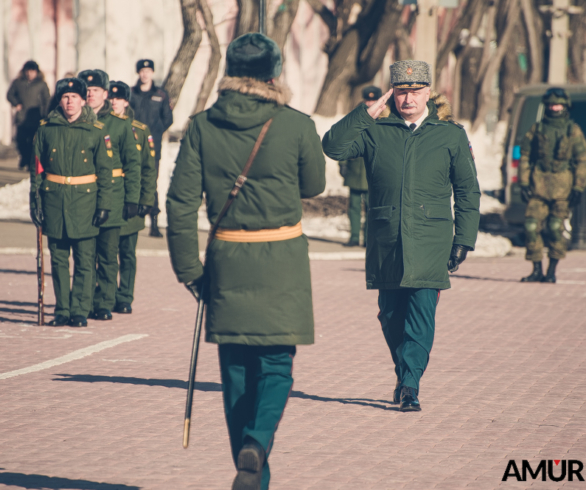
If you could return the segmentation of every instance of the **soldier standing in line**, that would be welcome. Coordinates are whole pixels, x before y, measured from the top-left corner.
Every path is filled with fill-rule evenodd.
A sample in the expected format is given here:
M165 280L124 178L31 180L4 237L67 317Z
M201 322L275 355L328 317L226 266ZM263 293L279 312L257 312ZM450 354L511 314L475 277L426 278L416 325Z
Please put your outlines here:
M393 400L403 412L420 411L419 394L420 380L428 364L435 333L435 317L440 291L450 287L448 271L455 272L475 245L478 230L480 193L473 158L466 133L462 126L452 121L450 105L445 97L431 91L431 68L425 61L397 61L391 67L391 90L369 108L362 104L332 127L322 140L325 154L336 160L364 157L369 185L369 201L366 271L367 289L379 289L379 320L393 360L397 377ZM452 216L451 202L452 190L454 197L454 220Z
M129 106L130 88L126 83L119 81L111 81L109 88L109 97L114 112L120 116L127 116L132 122L132 131L134 136L136 147L141 157L141 186L138 210L138 215L128 220L125 225L121 228L119 244L119 267L120 275L119 286L116 293L116 302L113 312L128 314L132 313L132 306L136 273L136 249L139 231L145 228L145 222L144 218L149 212L154 203L157 175L155 165L155 152L152 137L147 125L135 119L133 110Z
M163 133L173 124L173 115L172 110L167 92L154 84L153 79L155 66L153 61L149 59L141 59L135 64L139 79L131 91L130 105L134 111L135 117L149 127L154 141L156 170L158 178ZM160 211L158 194L155 190L154 206L150 209L151 226L149 235L155 237L163 237L158 227L158 215Z
M216 238L209 246L205 267L209 294L207 298L206 341L218 344L224 406L233 458L238 470L232 490L268 489L270 474L267 460L293 383L292 366L297 344L312 344L314 340L312 301L307 239L301 231L301 199L315 196L325 189L325 161L314 123L308 116L288 107L291 92L277 80L282 70L281 52L275 42L261 34L244 34L229 44L226 56L226 75L219 83L219 98L211 108L194 116L183 139L167 198L168 226L167 238L173 267L178 279L197 297L204 275L198 247L198 211L205 191L209 221L214 224L263 127L273 120L239 194L220 223Z
M93 275L95 271L95 245L100 226L108 220L112 194L112 158L108 155L105 143L108 137L103 124L97 121L95 114L85 103L87 88L82 79L68 78L58 81L55 91L60 102L58 108L51 112L36 133L34 144L34 161L31 165L31 217L36 226L42 227L44 234L48 236L53 284L56 299L55 318L47 325L54 326L70 325L76 327L86 327L93 294ZM73 284L70 289L69 255L72 248L74 263Z
M364 203L365 213L368 214L368 185L364 163L364 159L360 157L341 162L339 162L340 169L340 173L344 179L344 186L348 186L350 189L348 211L348 215L350 222L350 240L344 246L352 247L359 245L362 216L362 208ZM363 103L368 107L372 106L382 95L381 89L375 86L367 86L362 91ZM367 225L365 222L364 239L364 245L366 247Z
M554 87L547 90L542 99L545 106L545 115L542 121L533 125L522 142L519 170L519 183L524 201L528 203L525 216L526 252L526 259L533 262L533 272L528 276L521 279L522 282L541 282L556 283L555 271L558 261L566 256L567 240L563 235L564 221L569 216L569 209L579 204L583 192L586 187L586 142L580 127L570 119L568 109L571 105L570 97L564 89ZM549 252L549 263L547 274L543 275L542 260L544 243L541 234L545 230Z
M109 135L106 144L107 150L113 161L112 184L112 208L108 222L100 228L100 232L96 240L96 260L97 264L96 279L97 284L93 301L93 318L100 320L112 320L111 312L115 305L118 275L118 247L121 227L130 219L137 215L140 192L140 155L137 149L128 116L115 114L108 99L109 76L101 70L86 70L78 74L88 84L88 104L95 112L100 122L104 124Z

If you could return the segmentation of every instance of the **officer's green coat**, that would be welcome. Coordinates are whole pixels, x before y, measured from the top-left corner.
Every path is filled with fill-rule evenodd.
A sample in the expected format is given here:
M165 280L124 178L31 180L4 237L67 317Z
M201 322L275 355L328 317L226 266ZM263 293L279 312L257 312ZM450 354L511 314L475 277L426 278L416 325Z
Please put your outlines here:
M140 154L141 162L140 187L139 205L153 206L155 193L157 184L157 174L154 155L155 155L154 144L150 131L147 125L134 119L132 122L132 130L136 146ZM139 216L135 216L126 222L121 231L121 236L131 235L145 228L145 219ZM132 119L132 109L128 108L127 115Z
M364 157L368 179L369 201L366 267L366 281L368 289L425 288L446 289L450 287L447 266L452 243L474 248L478 230L480 193L474 163L466 133L462 127L446 120L452 117L447 98L434 94L428 103L429 115L413 133L397 113L393 96L388 102L389 106L376 121L368 114L366 105L362 104L332 127L322 140L325 154L336 160ZM451 202L453 187L455 220L452 216Z
M73 239L88 238L98 235L99 229L91 224L96 208L108 210L112 209L112 158L108 156L105 141L108 134L102 123L98 122L91 108L84 106L80 117L72 123L68 122L59 108L51 112L38 129L35 137L34 148L35 157L39 160L45 172L61 176L81 176L95 174L98 178L97 182L83 185L70 185L54 183L43 179L43 175L36 175L36 165L31 165L31 208L37 205L35 197L37 188L40 192L44 216L43 233L50 237L59 239L65 236Z
M368 184L366 175L366 171L363 158L357 158L353 159L350 159L344 162L340 162L340 166L345 165L346 167L346 172L344 176L344 185L350 188L351 190L367 192L368 190Z
M123 226L126 222L122 216L124 202L137 204L139 202L141 183L140 171L141 167L140 154L137 150L131 127L131 120L126 115L118 116L113 112L110 101L105 101L104 105L98 114L98 120L104 124L110 140L106 141L107 151L112 153L113 169L123 169L124 177L111 178L113 184L112 207L108 221L101 226L106 228Z
M211 108L194 116L182 141L167 199L168 226L167 235L172 264L179 281L185 283L200 277L203 273L198 250L198 211L205 191L208 216L211 222L215 221L250 153L264 123L272 117L273 122L248 175L248 179L220 225L224 228L254 230L296 225L301 220L302 210L300 198L313 197L325 189L325 161L313 121L307 116L286 106L287 94L278 84L273 86L252 79L225 77L220 84L220 97ZM312 303L307 241L305 235L290 240L258 243L238 243L214 240L208 253L206 268L210 278L210 296L207 309L206 341L252 345L291 345L312 343L314 338Z
M524 138L521 147L521 158L519 168L519 185L530 187L534 196L546 200L566 200L573 188L582 193L586 187L586 142L579 125L573 122L568 117L556 118L550 118L546 116L542 122L534 124Z

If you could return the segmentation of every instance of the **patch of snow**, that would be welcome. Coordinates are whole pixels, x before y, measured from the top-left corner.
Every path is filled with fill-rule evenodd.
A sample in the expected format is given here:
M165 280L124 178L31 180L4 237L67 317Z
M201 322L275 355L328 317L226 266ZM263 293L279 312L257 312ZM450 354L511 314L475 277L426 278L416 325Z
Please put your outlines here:
M481 257L485 258L494 257L503 257L510 253L513 247L511 241L505 237L492 235L487 233L479 232L474 251L469 254L470 257Z
M30 188L30 179L26 178L20 182L15 184L3 186L0 190L0 220L12 220L31 221L30 216L29 198Z
M348 217L345 214L333 217L320 217L302 218L302 228L304 233L309 237L337 239L348 241L350 237L350 225Z

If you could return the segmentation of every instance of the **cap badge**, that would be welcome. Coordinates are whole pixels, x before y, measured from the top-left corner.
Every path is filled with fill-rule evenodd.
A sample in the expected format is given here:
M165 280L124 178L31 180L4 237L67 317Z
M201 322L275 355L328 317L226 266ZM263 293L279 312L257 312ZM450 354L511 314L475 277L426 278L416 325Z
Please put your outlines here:
M144 66L148 66L149 62L148 61L144 61Z
M71 80L68 84L69 87L72 87L74 84Z
M91 75L87 77L88 81L92 81L93 80L93 76Z
M414 70L410 67L408 67L406 71L407 75L412 75L413 71Z
M367 95L369 95L369 97L373 98L374 97L374 93L372 92L371 92Z
M118 90L118 88L117 87L113 87L112 90L115 94Z

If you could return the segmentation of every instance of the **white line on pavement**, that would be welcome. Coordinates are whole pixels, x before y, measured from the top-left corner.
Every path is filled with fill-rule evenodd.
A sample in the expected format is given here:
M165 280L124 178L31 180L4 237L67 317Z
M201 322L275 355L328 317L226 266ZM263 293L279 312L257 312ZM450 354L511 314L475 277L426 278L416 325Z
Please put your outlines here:
M0 374L0 379L6 379L21 375L39 371L60 365L65 363L83 358L95 353L118 345L127 342L141 339L148 336L147 334L129 334L110 340L98 343L98 344L77 350L63 356L24 368Z

